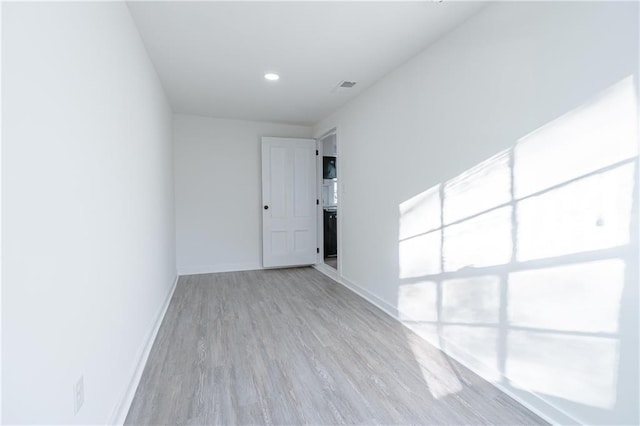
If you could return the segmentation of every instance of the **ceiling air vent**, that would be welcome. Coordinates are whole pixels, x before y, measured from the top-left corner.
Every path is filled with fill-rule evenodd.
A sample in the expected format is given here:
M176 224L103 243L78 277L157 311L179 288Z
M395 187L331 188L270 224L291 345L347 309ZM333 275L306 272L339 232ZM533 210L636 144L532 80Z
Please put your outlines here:
M340 88L351 88L356 85L356 82L348 81L344 81L344 80L340 82L337 87Z

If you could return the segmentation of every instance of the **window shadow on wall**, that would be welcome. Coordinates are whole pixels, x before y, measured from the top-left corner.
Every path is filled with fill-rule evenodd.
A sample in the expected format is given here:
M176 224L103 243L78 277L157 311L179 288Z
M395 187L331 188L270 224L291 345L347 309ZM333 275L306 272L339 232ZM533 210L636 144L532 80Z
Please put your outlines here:
M402 322L429 340L436 340L443 349L452 348L468 353L495 372L493 380L535 393L565 411L589 414L589 418L609 422L615 417L637 421L638 379L638 141L636 92L632 76L607 89L596 98L517 141L515 145L454 178L433 187L399 204L399 272L398 309Z

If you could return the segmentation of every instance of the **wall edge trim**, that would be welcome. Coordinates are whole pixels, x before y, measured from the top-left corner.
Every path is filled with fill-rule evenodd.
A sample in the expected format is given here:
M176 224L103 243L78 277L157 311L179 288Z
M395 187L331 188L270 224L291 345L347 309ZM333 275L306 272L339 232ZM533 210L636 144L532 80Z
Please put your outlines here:
M173 296L180 276L176 275L173 282L161 307L144 344L139 350L137 356L137 361L133 370L130 374L130 378L128 384L122 392L118 402L114 408L109 418L108 424L113 425L123 425L125 421L132 403L152 348Z

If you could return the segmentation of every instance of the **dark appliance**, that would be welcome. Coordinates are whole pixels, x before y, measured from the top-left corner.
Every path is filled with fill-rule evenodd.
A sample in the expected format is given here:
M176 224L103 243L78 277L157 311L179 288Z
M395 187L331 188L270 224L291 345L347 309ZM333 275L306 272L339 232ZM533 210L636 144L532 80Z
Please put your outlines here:
M324 257L333 257L337 256L337 210L324 209Z

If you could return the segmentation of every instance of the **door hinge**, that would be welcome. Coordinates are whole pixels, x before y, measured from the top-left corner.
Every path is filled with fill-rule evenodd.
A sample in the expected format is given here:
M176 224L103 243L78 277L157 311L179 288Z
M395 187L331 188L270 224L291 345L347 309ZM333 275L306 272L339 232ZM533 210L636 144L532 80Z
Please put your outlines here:
M317 248L317 252L319 255L319 248Z
M315 152L317 157L319 155L319 151L317 150Z
M316 199L316 205L319 205L319 199Z

